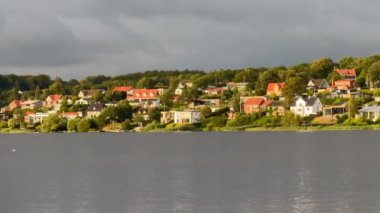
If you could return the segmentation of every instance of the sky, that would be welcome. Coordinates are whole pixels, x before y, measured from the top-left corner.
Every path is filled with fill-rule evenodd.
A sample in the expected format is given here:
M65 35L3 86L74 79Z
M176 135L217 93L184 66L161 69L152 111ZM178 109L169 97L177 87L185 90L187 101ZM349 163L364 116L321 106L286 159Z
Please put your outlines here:
M161 70L199 69L205 70L298 64L322 57L330 57L337 61L342 55L365 56L380 53L380 29L378 25L380 18L377 8L380 8L380 1L372 0L198 0L37 0L30 1L19 0L0 0L0 73L33 74L43 73L64 78L82 78L89 75L105 74L111 76L154 69Z

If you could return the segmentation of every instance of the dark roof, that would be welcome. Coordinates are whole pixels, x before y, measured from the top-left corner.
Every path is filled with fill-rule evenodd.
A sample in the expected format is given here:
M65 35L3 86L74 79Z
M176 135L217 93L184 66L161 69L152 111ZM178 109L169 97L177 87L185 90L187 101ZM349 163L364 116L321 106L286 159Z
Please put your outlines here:
M280 101L273 101L267 106L272 107L280 107L284 106L284 102Z
M87 108L87 111L93 112L97 111L101 111L104 107L105 109L105 103L101 102L97 102L92 104Z
M319 87L325 80L326 79L310 79L310 80L315 86Z
M313 106L318 99L317 97L306 98L302 97L297 97L299 98L296 98L293 102L291 106L295 106L296 105L296 101L300 98L304 100L306 102L306 106Z

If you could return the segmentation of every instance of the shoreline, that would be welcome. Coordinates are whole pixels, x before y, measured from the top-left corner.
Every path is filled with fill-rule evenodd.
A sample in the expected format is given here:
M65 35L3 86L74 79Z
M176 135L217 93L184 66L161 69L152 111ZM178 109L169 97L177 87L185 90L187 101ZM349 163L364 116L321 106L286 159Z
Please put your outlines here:
M329 127L306 127L308 128L300 127L293 127L284 128L280 127L270 128L260 127L248 128L243 130L235 129L231 129L207 130L174 130L160 129L145 131L97 131L81 132L86 134L97 133L132 133L136 134L157 133L180 133L203 132L205 133L210 132L302 132L335 131L380 131L380 126L331 126ZM9 130L5 131L0 131L0 135L3 134L53 134L51 133L58 134L81 134L78 132L71 132L67 131L57 132L52 132L44 133L35 131L25 130Z

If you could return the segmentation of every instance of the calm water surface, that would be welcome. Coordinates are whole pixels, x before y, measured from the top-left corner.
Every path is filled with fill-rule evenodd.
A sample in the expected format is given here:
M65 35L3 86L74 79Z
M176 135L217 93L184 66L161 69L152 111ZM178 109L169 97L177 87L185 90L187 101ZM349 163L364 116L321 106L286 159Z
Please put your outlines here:
M380 212L380 132L372 131L357 131L353 132L274 132L186 133L123 134L48 134L0 135L0 213L103 213L198 212L203 213L224 212L229 213L244 212Z

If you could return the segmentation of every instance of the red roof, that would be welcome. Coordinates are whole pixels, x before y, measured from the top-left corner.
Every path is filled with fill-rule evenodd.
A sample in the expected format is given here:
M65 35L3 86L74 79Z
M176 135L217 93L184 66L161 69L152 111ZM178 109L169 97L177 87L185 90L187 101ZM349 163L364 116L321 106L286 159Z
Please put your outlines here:
M50 95L47 97L51 99L49 100L52 102L58 102L63 96L59 94L55 94L54 95Z
M275 89L277 86L278 90L282 91L283 87L284 89L285 83L269 83L267 87L267 92L275 92Z
M259 106L262 105L265 101L265 99L263 98L249 98L245 103L245 105Z
M27 116L30 115L35 114L35 113L31 111L27 111L23 114Z
M117 86L111 91L114 92L128 92L133 88L130 86Z
M132 96L128 96L127 99L157 99L158 97L158 89L135 89L133 90L133 94Z
M269 106L273 101L271 100L266 100L262 105L265 107Z
M76 112L64 112L63 111L62 116L76 116L79 114Z
M356 77L356 73L355 69L337 69L336 72L343 76L354 77Z
M9 105L9 106L13 104L15 107L21 107L21 103L25 101L23 100L16 100L16 99L12 101Z

